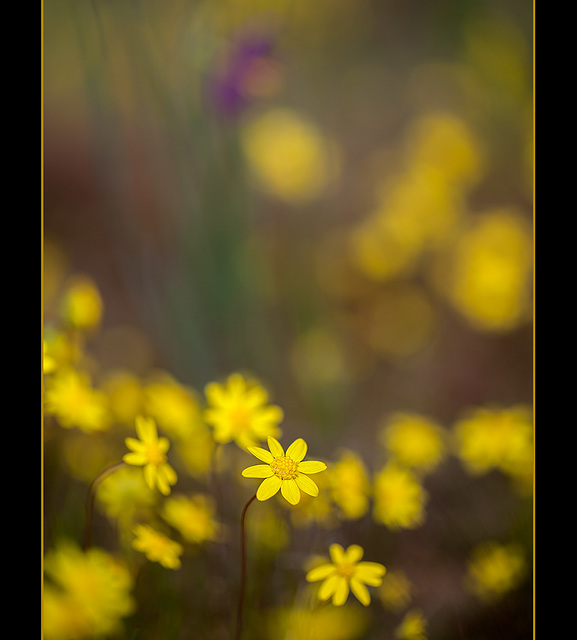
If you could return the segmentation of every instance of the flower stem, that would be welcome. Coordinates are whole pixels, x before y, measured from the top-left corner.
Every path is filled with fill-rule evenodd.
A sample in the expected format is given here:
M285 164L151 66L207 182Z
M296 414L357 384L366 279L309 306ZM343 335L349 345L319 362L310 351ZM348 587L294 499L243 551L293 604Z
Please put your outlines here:
M97 489L104 479L120 468L124 467L127 463L121 461L110 466L103 470L93 481L90 486L86 504L86 514L83 541L83 550L87 550L91 544L92 524L92 520L94 504Z
M241 581L239 595L237 614L237 623L235 640L240 640L242 631L243 612L243 608L246 585L246 535L245 526L246 514L249 506L256 498L256 493L248 501L244 507L241 516Z

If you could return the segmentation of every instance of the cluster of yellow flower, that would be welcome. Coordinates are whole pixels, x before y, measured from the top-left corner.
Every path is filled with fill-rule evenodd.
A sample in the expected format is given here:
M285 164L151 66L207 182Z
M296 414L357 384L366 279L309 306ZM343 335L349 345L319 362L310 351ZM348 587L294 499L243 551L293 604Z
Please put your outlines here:
M206 385L201 395L165 373L155 375L145 383L127 370L102 376L103 384L95 386L89 373L96 370L84 346L101 323L102 299L93 281L77 277L65 288L60 308L61 326L46 329L44 351L46 431L61 428L82 433L98 449L98 435L110 435L102 457L90 464L70 463L70 471L84 481L120 458L124 464L101 480L95 502L108 518L116 521L123 546L170 570L180 569L186 551L226 540L226 527L219 519L215 487L209 488L223 461L226 473L232 469L242 488L241 477L260 480L254 496L261 502L280 494L295 527L314 521L330 531L343 521L359 520L371 511L375 522L394 532L423 525L428 495L422 483L453 452L474 476L497 468L529 488L532 465L532 431L529 412L525 408L499 409L478 408L458 421L452 430L445 429L434 421L417 413L396 413L383 419L378 442L386 462L372 475L358 452L342 448L325 461L305 460L309 446L301 437L284 449L279 440L284 411L270 402L268 391L256 379L237 373ZM99 548L83 551L66 540L46 554L45 637L68 640L115 631L125 617L134 611L132 566ZM402 571L386 572L385 565L363 560L364 548L354 543L346 549L334 542L329 547L330 560L311 557L306 566L306 581L319 584L315 597L341 608L351 592L366 607L372 602L368 587L374 588L380 602L391 611L406 611L396 637L417 640L425 639L427 622L419 608L407 609L411 601L411 583ZM515 587L524 573L524 558L517 548L485 544L471 556L467 585L482 598L496 597ZM260 462L237 471L240 460L219 456L227 443L235 443L234 452L254 455ZM205 488L172 494L183 474L185 487L191 477ZM278 549L284 547L277 529L272 532ZM265 545L265 526L257 534Z

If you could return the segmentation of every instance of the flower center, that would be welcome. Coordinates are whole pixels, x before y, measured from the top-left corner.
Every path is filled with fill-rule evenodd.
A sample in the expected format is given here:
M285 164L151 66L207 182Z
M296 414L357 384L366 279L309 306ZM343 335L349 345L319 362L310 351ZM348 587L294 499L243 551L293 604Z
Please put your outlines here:
M269 464L274 473L283 480L294 479L297 475L298 463L291 458L286 456L274 458L274 460Z
M149 443L146 450L146 454L149 464L153 465L158 466L166 462L167 459L165 453L158 447L156 443Z
M336 570L337 574L349 580L353 575L355 571L356 567L356 563L343 563L338 566Z

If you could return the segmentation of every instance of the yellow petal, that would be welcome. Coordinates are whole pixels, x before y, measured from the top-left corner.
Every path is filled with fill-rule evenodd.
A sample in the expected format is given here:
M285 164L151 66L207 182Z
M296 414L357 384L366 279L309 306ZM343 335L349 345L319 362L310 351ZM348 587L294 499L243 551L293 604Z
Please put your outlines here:
M130 449L137 452L142 452L146 450L146 445L138 439L130 437L126 437L125 440L126 447Z
M299 463L298 467L298 471L303 473L310 474L318 473L327 469L327 467L325 463L318 461L304 461Z
M277 439L271 436L267 436L267 441L271 454L275 457L284 457L284 450L280 443L279 443Z
M273 461L274 457L270 452L260 447L254 446L248 446L247 449L250 453L259 459L268 464Z
M344 558L344 550L342 546L336 543L330 545L329 550L332 562L337 565L342 563Z
M382 582L383 577L386 573L386 569L382 564L371 562L361 562L357 564L354 577L371 586L379 586Z
M258 500L263 501L268 499L274 496L279 490L281 486L282 481L278 476L274 475L270 477L263 480L259 487L257 491L256 496Z
M318 594L319 600L327 600L333 595L339 584L339 581L343 579L335 574L331 574L321 585Z
M346 579L341 577L337 583L337 587L333 596L332 601L334 606L342 606L346 601L348 597L349 592L349 588L348 583Z
M274 473L269 464L264 464L262 465L254 465L247 468L242 471L242 476L248 478L266 478L271 477Z
M156 475L156 468L151 465L146 465L144 468L144 478L146 483L151 490L155 488L157 473Z
M298 486L294 478L289 480L282 480L281 489L281 493L283 496L290 504L295 505L300 501L300 491Z
M334 564L324 564L310 570L306 575L306 581L313 582L326 579L333 573L336 571Z
M353 544L348 547L345 553L344 562L352 564L356 563L361 560L364 554L364 549L359 545Z
M299 488L307 494L311 496L315 497L319 495L319 489L315 482L307 476L303 474L300 474L296 476L295 480Z
M157 439L157 428L155 423L152 418L147 418L143 416L136 416L135 423L136 431L140 439L144 442L148 442L153 441Z
M364 606L368 606L370 603L370 595L368 590L365 585L351 577L350 583L350 587L353 593L356 597Z
M305 456L307 451L307 445L303 438L299 438L292 443L287 449L286 456L291 458L297 462L301 462Z
M132 452L124 455L122 459L125 462L132 465L141 466L147 463L147 456L142 453Z

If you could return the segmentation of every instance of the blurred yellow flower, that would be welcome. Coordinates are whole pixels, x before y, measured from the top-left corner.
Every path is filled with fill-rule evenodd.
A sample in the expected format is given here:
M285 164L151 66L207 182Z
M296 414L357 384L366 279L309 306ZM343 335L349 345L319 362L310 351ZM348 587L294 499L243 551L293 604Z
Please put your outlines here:
M268 436L279 436L281 432L278 426L284 416L282 409L275 405L268 405L268 393L263 387L256 383L245 379L242 375L235 373L230 376L224 385L214 382L208 384L204 390L209 407L203 412L203 417L206 423L213 427L215 441L221 443L227 443L233 440L243 449L265 439Z
M43 358L44 374L54 373L58 369L71 368L78 364L83 354L83 339L78 333L58 330L50 327L46 327L43 333Z
M145 554L148 560L159 563L166 568L171 569L178 569L181 565L180 557L183 552L183 547L177 542L172 540L164 534L147 525L139 524L133 530L135 537L132 544L135 549Z
M61 313L65 321L74 328L82 330L89 330L97 328L101 320L103 305L102 299L99 291L92 279L82 275L78 275L72 277L68 283L61 302Z
M144 477L148 486L152 489L156 486L163 495L170 495L170 487L177 482L177 474L167 461L166 453L171 445L166 437L158 437L156 424L152 418L138 416L135 423L138 439L130 437L125 439L126 446L132 451L123 456L123 461L129 464L144 467Z
M478 329L492 331L507 331L530 319L532 256L532 242L530 230L525 220L519 215L507 209L501 209L484 213L476 222L457 242L452 260L450 274L445 282L440 282L440 287L445 290L452 304Z
M322 564L310 570L306 575L306 580L310 582L323 581L320 587L318 595L319 599L326 600L332 597L332 604L339 607L345 603L351 590L358 600L365 606L370 605L370 595L366 585L375 587L380 585L387 569L382 565L374 562L360 562L365 552L360 545L351 545L345 551L340 544L332 544L329 549L331 563Z
M217 539L221 527L215 519L215 507L210 497L202 494L197 494L191 496L179 495L168 498L163 505L162 514L163 519L178 531L186 541L197 544Z
M483 600L492 600L500 597L518 586L525 573L526 563L521 549L515 545L502 545L495 542L485 542L475 548L468 563L466 583L468 588Z
M427 621L421 610L415 608L406 613L400 625L395 630L395 637L401 640L427 640Z
M307 443L301 438L297 439L287 448L286 455L280 443L273 436L268 436L267 440L270 451L257 447L247 447L250 453L265 463L248 467L242 471L243 478L264 478L257 491L256 496L258 500L263 501L272 497L280 490L282 495L290 504L297 505L301 497L300 490L313 497L318 495L319 491L318 486L306 475L319 473L327 468L325 463L318 461L303 461L307 451Z
M401 467L394 463L388 463L376 476L374 482L374 499L373 514L376 520L386 525L389 529L394 530L405 528L416 528L424 522L424 507L427 496L417 477L411 470Z
M386 420L381 431L381 441L394 460L401 465L425 472L429 472L436 468L445 456L447 449L444 432L440 426L426 417L413 413L396 413Z
M103 381L101 385L102 390L107 394L110 410L112 415L116 421L123 425L133 425L137 416L143 413L145 396L143 386L139 378L131 372L122 370L116 370L109 373Z
M350 450L343 450L337 460L332 464L330 469L326 474L329 481L331 498L338 507L343 517L349 519L356 519L361 517L368 511L369 503L370 483L368 473L362 459L357 453Z
M388 570L381 585L377 590L377 594L384 607L394 612L398 612L404 609L410 604L412 597L412 585L405 573L401 570Z
M531 412L527 407L518 406L509 409L487 408L477 408L456 423L454 430L457 452L468 470L474 474L482 474L493 468L497 468L514 477L523 478L532 473L533 449Z
M76 427L88 433L105 430L110 427L110 415L106 396L103 392L92 387L90 377L86 373L69 368L59 370L45 380L45 409L47 413L55 416L61 426L67 428Z
M126 567L105 551L95 548L83 552L72 543L63 542L58 546L47 553L44 562L44 572L46 580L43 593L43 628L45 640L83 640L89 637L108 636L120 632L122 619L133 612L135 605L130 593L133 585L133 581Z
M325 138L317 126L310 122L295 111L285 108L276 108L258 116L245 125L242 135L243 146L250 166L262 188L269 193L291 204L305 202L319 197L338 172L339 161L335 146Z
M276 609L267 616L267 633L266 638L272 640L287 640L292 637L301 640L359 640L364 637L368 627L367 611L358 607L346 605L342 607L318 607L314 608L304 605Z
M202 427L202 422L200 404L196 392L192 389L180 383L168 374L157 375L155 379L145 386L145 401L146 413L154 418L159 426L172 437L184 439L191 435L195 430Z

